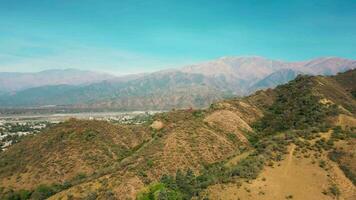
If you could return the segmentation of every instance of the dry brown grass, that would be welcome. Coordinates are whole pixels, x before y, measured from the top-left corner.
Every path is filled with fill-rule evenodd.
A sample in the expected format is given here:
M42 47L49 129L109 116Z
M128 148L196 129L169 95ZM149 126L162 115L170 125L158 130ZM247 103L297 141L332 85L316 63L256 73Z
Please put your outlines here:
M341 114L337 116L335 120L335 124L336 126L340 126L344 129L354 127L356 127L356 119L355 117L343 114Z
M336 148L336 150L343 153L339 159L340 165L343 165L350 169L353 174L356 174L356 139L354 138L353 138L348 141L340 141L335 144Z
M17 189L23 188L30 189L34 188L40 184L60 183L73 179L80 173L89 175L94 172L114 164L124 157L134 148L152 137L144 127L134 126L121 126L99 121L92 121L70 120L70 121L60 124L33 137L29 137L22 142L13 146L7 151L0 155L0 160L3 164L0 173L0 186L7 188L10 187Z
M247 141L244 136L235 141L230 139L227 133L234 130L242 134L241 130L250 129L249 125L245 122L242 115L237 111L215 111L199 114L195 114L196 111L185 110L187 111L176 111L156 116L155 120L165 124L161 129L156 129L154 137L129 157L120 162L116 170L104 178L110 185L104 186L116 194L118 199L132 198L143 187L145 183L158 180L164 174L174 174L179 169L183 169L192 168L197 174L203 165L209 164L225 160L239 152L239 148L248 145ZM70 194L76 197L83 197L83 195L78 193L78 188L85 188L90 191L98 189L88 187L88 183L92 185L99 185L101 179L96 179L76 186L59 194L63 197ZM225 119L230 119L235 121L231 130L225 126L226 124L218 124ZM130 180L136 180L129 184ZM132 188L127 192L126 188ZM248 112L246 107L244 112ZM220 125L223 127L217 128ZM254 110L249 112L256 112ZM208 119L208 123L205 119Z
M235 112L227 110L218 110L220 111L216 111L209 115L204 119L204 122L206 122L211 126L215 126L220 129L230 133L234 134L242 141L246 143L248 142L244 134L245 133L253 130L252 129L240 116L242 115L238 112Z
M356 192L355 187L345 176L335 163L331 161L327 161L329 167L327 171L319 167L318 164L312 164L312 158L307 158L293 155L294 148L292 145L286 158L286 159L277 164L277 163L272 167L268 167L260 174L259 178L250 182L243 182L242 185L230 183L231 184L220 184L212 186L206 191L211 199L232 200L240 199L243 200L274 200L285 199L292 194L293 199L302 200L313 200L318 199L322 200L335 199L332 196L323 194L323 191L328 191L328 188L333 184L337 185L341 192L339 199L351 200L355 199ZM326 159L325 154L323 159Z

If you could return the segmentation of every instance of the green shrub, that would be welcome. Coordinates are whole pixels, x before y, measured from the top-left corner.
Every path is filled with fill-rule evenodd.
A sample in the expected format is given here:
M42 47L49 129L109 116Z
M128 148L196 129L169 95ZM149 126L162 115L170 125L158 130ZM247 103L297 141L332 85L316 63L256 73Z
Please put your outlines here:
M94 192L92 192L86 196L85 199L86 200L96 200L98 198L98 194Z
M204 116L204 112L200 110L195 110L197 111L193 111L193 113L192 113L194 117L199 118L203 117Z
M53 187L45 185L41 185L37 187L34 191L31 196L31 199L36 200L42 200L46 199L56 193L56 192Z
M148 161L146 162L148 167L151 168L152 168L154 164L153 160L149 159L150 160L146 160Z
M332 195L336 197L340 196L341 193L338 187L334 184L331 186L330 186L329 190Z
M92 141L97 135L97 133L93 131L87 131L82 135L84 135L84 139L87 141Z
M72 180L72 182L80 181L86 178L87 176L85 173L81 172L82 173L78 173Z
M137 197L137 200L165 200L163 199L172 200L181 200L183 199L180 193L174 190L167 188L165 184L161 183L154 183L150 185L149 185L147 189L147 191L139 193Z
M23 190L15 191L11 190L7 192L6 192L4 196L0 196L2 198L0 199L9 200L25 200L30 199L32 192L27 190Z
M245 178L250 180L253 179L257 178L264 165L264 161L261 157L257 156L250 156L245 159L242 160L238 165L234 167L231 171L232 176L237 176L241 178Z
M344 172L345 176L351 180L354 185L356 185L356 174L353 173L348 167L344 165L340 165L340 169Z
M319 163L319 167L323 168L324 170L326 166L326 162L324 160L320 160Z
M229 140L234 143L238 142L239 141L237 136L233 133L228 133L228 135L227 135Z

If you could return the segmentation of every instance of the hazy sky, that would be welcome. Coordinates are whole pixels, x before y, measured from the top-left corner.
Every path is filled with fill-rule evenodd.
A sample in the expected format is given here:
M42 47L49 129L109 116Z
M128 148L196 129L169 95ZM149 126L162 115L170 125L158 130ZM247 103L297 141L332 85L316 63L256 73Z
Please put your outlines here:
M37 71L56 68L76 68L114 72L120 74L143 72L179 66L225 56L256 55L285 60L300 60L323 56L337 56L356 59L356 0L338 0L248 0L244 1L234 0L131 0L0 0L0 71Z

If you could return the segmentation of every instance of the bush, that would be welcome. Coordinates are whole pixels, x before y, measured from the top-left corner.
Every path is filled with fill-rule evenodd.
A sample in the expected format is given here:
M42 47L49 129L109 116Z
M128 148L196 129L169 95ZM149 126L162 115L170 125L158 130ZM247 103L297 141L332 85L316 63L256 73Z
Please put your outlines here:
M31 195L32 192L27 190L23 190L15 191L12 190L8 191L2 198L0 195L1 199L8 200L25 200L30 199Z
M328 156L330 160L334 161L335 162L339 163L340 158L345 155L345 153L340 151L334 151L336 150L329 152Z
M239 140L237 136L233 133L228 133L228 135L227 135L229 140L234 143L238 142Z
M69 188L72 184L68 182L64 182L63 184L59 184L45 185L44 184L40 185L35 189L31 191L29 190L24 190L22 189L17 191L11 190L7 191L2 196L0 191L0 199L9 200L25 200L29 199L34 200L39 200L46 199L51 196L61 191Z
M341 193L338 187L334 184L329 188L330 193L334 196L336 197L340 196Z
M333 128L333 132L332 133L331 138L335 140L344 140L348 138L348 134L343 131L340 126L336 126L338 127Z
M193 113L192 113L194 117L199 118L203 117L204 116L204 112L200 110L195 110L197 111L193 111Z
M31 196L31 199L38 200L42 200L46 199L51 196L55 194L56 192L53 187L52 187L45 185L41 185L37 187L34 191Z
M354 185L356 185L356 174L353 173L348 167L344 165L340 165L340 169L344 172L345 176L351 180Z
M257 177L262 169L263 169L264 164L264 160L260 157L256 156L250 156L245 159L241 161L238 165L234 167L231 171L232 176L237 176L241 178L245 178L250 180L253 179L257 178Z
M86 178L87 176L85 173L81 172L82 173L78 173L71 181L71 182L75 182L80 181Z
M174 190L167 188L167 186L165 184L161 183L154 183L150 185L149 185L146 191L139 193L137 197L137 200L181 200L183 199L180 193Z
M93 192L92 192L86 196L85 199L86 200L96 200L98 197L97 193Z
M105 191L104 195L104 199L109 200L116 200L117 198L116 199L115 194L110 190L106 190L108 191Z
M154 164L153 160L149 159L150 160L146 160L148 161L146 162L148 167L151 168L152 168Z
M326 162L324 160L320 160L319 163L319 167L323 168L324 170L326 166Z

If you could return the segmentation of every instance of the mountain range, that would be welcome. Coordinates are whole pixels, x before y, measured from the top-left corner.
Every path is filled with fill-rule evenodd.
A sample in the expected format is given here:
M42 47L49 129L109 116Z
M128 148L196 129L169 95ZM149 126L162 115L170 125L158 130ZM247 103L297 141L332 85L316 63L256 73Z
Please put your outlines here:
M334 57L319 58L307 61L295 62L287 62L254 56L248 57L224 57L216 60L175 69L159 71L152 73L117 77L110 75L87 71L69 70L54 70L31 74L5 73L0 73L0 103L1 107L27 107L52 105L88 109L114 108L121 110L164 110L173 108L196 107L204 107L217 100L233 96L241 96L250 94L258 89L272 88L279 84L283 84L293 79L299 74L326 75L333 75L356 67L356 61L352 60Z

